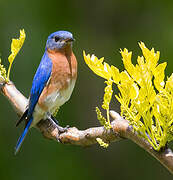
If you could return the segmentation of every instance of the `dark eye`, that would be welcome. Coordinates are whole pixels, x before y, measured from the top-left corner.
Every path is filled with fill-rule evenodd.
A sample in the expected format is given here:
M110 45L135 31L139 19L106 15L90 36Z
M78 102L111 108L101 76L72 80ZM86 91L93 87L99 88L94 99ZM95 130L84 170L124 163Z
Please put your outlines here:
M60 39L58 36L55 36L55 42L58 42Z

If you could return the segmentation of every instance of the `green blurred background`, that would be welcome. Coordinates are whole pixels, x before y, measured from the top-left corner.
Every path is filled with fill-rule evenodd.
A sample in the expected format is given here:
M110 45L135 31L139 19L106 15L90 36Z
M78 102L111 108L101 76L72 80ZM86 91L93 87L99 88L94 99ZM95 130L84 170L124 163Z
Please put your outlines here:
M74 91L70 101L63 106L60 111L58 117L60 124L64 126L68 124L83 129L90 127L100 125L96 119L95 106L101 106L104 86L104 80L94 75L85 64L82 55L83 49L88 53L93 53L99 57L104 56L106 61L115 65L122 70L122 64L119 49L125 47L133 51L134 63L137 56L142 54L136 42L143 41L149 48L153 47L157 50L161 51L161 62L165 61L169 62L166 71L167 75L171 75L173 63L172 59L173 53L172 49L173 45L173 1L129 0L130 1L117 0L97 0L93 1L69 0L51 0L47 1L41 0L0 0L0 54L4 64L8 65L7 58L10 53L10 48L11 38L19 36L19 29L24 28L26 32L27 37L23 47L16 59L13 66L11 74L11 79L27 97L31 87L32 79L39 63L44 50L46 40L48 35L53 32L59 30L68 30L72 32L76 40L74 44L74 51L77 57L79 66L78 80ZM122 180L130 179L137 180L146 180L161 179L169 180L173 178L171 174L156 160L146 152L135 144L128 140L110 144L109 149L103 149L96 145L89 148L83 148L69 145L57 144L56 142L44 139L40 133L34 129L31 130L24 143L19 154L14 156L14 147L23 127L16 129L15 124L18 118L6 99L1 95L0 100L0 180L31 180L65 179L86 180L90 179L97 180L113 179ZM119 111L119 104L112 105L112 109Z

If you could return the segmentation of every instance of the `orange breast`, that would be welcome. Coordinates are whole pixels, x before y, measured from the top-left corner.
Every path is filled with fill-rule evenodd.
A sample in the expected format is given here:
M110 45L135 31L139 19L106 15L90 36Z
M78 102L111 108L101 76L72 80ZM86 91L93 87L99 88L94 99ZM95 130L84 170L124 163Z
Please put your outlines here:
M48 52L49 57L52 61L53 66L52 67L52 71L51 76L39 99L38 104L43 110L48 111L49 107L48 108L45 102L45 98L51 94L56 91L62 91L66 89L69 84L70 81L77 78L77 63L75 55L71 52L72 53L67 54L60 52Z

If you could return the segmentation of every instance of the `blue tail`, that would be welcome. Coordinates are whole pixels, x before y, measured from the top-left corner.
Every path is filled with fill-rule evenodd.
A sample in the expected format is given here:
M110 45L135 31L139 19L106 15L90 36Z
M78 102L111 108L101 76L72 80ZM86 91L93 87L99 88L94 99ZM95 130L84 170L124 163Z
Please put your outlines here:
M15 150L15 155L16 155L20 148L28 132L30 126L33 120L33 117L31 117L29 121L28 121L24 130L22 134L19 138L16 145Z

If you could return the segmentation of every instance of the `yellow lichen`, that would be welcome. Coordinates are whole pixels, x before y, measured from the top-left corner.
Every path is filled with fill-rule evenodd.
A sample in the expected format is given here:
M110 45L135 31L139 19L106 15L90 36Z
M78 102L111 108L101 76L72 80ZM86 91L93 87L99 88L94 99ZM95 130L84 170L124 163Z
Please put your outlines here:
M3 64L1 64L1 58L0 60L0 82L5 82L6 80L6 70Z
M104 128L108 130L109 129L111 128L110 121L107 121L103 115L102 114L99 108L97 106L96 109L97 119L99 120L100 124L104 126Z
M96 138L96 139L100 146L104 147L102 148L106 148L110 145L109 144L104 142L101 138Z

